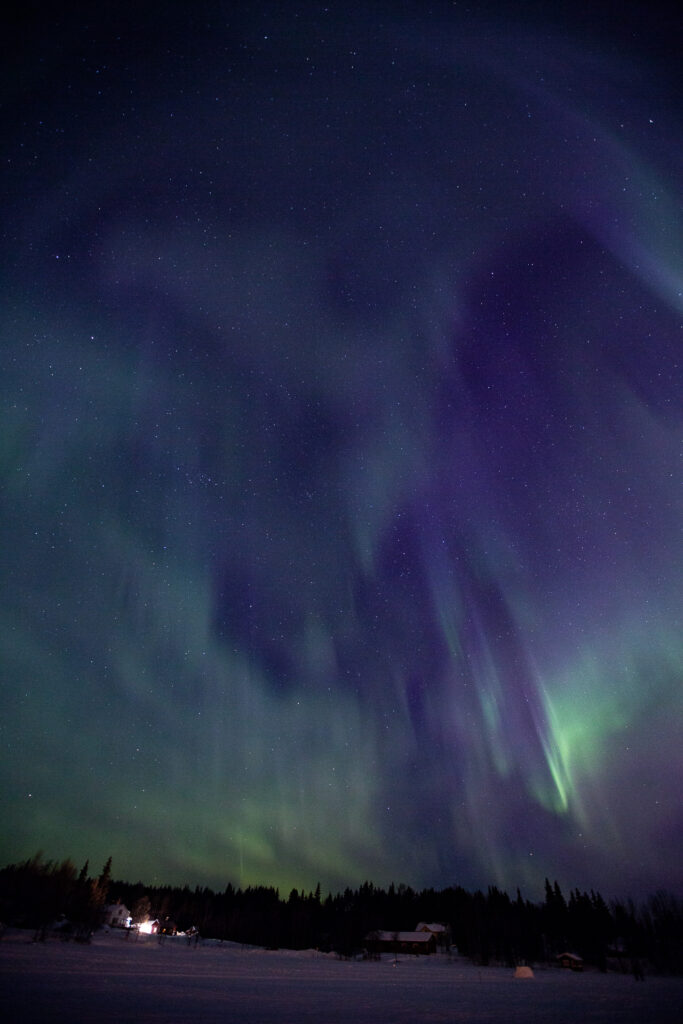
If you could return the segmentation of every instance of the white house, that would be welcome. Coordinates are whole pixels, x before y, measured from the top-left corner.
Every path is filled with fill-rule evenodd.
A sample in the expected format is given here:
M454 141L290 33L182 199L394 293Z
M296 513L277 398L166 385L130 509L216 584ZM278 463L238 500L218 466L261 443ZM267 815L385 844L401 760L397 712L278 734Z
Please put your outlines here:
M131 923L131 914L127 907L120 902L108 905L105 911L104 923L112 927L129 928Z

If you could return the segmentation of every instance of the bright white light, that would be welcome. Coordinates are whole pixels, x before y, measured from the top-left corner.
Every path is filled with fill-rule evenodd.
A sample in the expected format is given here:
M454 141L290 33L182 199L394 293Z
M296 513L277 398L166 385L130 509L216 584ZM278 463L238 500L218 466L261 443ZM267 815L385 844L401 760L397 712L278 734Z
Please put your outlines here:
M150 920L138 924L138 928L139 932L145 934L152 934L153 926L153 922Z

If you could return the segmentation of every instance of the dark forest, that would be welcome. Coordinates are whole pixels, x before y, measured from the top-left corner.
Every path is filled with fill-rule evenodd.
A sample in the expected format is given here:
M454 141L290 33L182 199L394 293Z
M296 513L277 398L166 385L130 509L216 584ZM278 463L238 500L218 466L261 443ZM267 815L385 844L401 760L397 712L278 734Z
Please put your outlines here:
M606 902L599 892L574 890L565 895L557 884L546 880L544 900L535 903L523 897L518 889L514 897L494 886L471 893L458 886L417 891L404 883L383 889L368 882L336 894L322 895L319 886L309 892L293 890L284 896L274 887L235 888L231 883L218 892L206 887L151 886L112 879L110 858L96 877L90 874L88 861L79 871L71 860L49 861L40 855L0 869L0 918L4 925L35 930L36 938L47 938L58 924L60 933L84 940L103 923L105 907L119 901L132 912L132 936L138 923L156 918L167 931L195 932L204 937L274 948L315 948L348 956L363 955L368 934L377 929L394 931L414 929L419 921L445 924L449 950L482 965L552 962L561 952L571 951L596 970L633 970L636 963L655 973L683 973L683 904L675 895L660 891L638 905L631 900Z

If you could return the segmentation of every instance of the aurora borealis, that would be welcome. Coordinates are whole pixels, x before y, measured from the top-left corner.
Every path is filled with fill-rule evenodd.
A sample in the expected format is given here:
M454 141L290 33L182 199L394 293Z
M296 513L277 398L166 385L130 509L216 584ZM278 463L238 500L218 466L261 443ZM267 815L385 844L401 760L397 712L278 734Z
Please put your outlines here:
M0 862L36 852L98 864L112 854L116 877L183 884L266 884L335 890L359 882L516 887L538 895L544 878L616 894L683 888L682 499L680 131L674 27L654 5L633 5L616 25L599 3L544 17L541 5L371 4L303 4L120 5L62 12L49 21L17 14L3 78L2 500Z

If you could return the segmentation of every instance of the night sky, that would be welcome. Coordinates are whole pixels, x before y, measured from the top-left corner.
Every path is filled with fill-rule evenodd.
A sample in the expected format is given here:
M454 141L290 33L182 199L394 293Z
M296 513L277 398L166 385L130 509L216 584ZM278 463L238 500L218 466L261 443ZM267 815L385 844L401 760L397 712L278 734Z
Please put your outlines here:
M25 7L3 30L1 332L0 863L44 852L98 868L111 853L115 878L196 885L259 884L335 891L360 883L509 888L540 899L544 877L613 896L683 888L683 650L680 131L677 24L658 4L628 4L615 23L608 5L518 3L146 3Z

